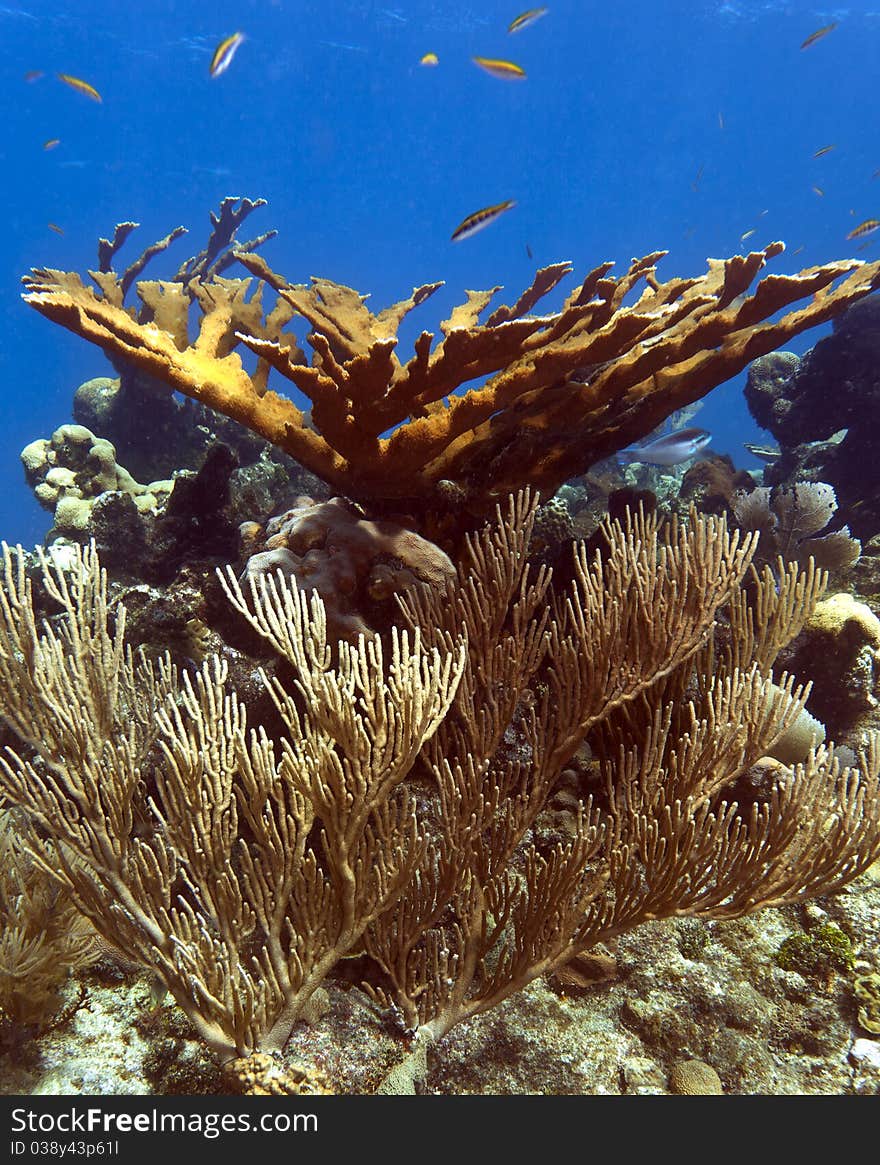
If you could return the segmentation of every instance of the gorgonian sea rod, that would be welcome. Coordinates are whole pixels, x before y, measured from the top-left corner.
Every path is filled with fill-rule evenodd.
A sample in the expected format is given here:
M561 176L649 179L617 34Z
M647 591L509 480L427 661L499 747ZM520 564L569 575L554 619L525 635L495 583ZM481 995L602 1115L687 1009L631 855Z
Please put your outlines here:
M254 252L274 231L243 244L235 241L239 224L261 201L226 199L219 209L207 247L183 265L171 280L139 280L146 262L184 232L181 227L147 250L120 275L112 268L117 252L136 224L119 224L112 240L101 240L93 290L75 273L36 268L25 278L24 300L42 314L101 347L119 372L139 371L237 421L291 455L341 492L354 499L431 501L451 491L478 509L525 483L550 493L568 478L648 434L672 412L691 403L800 332L829 320L880 285L880 264L847 259L754 281L769 260L783 253L784 243L722 260L710 259L704 275L659 282L655 270L662 251L632 261L626 273L614 279L609 261L593 269L555 312L532 314L537 304L573 270L567 261L542 268L516 302L484 314L500 288L470 292L440 325L441 338L423 330L405 363L396 353L399 325L442 284L418 286L409 297L374 314L357 291L324 278L312 278L309 285L290 283ZM268 386L272 369L311 401L310 415ZM306 353L289 326L298 316L309 324ZM237 350L241 345L257 356L253 372L247 371ZM228 279L222 273L237 262L250 277ZM272 308L262 307L267 285L276 295ZM133 286L140 306L124 303ZM197 315L197 335L191 337L190 314Z

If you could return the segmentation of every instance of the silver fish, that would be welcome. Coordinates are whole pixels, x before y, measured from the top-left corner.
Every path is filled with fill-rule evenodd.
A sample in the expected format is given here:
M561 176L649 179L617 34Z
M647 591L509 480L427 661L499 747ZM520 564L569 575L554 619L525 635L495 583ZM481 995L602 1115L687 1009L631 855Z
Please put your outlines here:
M711 435L707 430L696 428L685 428L650 441L643 445L619 451L617 457L626 463L635 462L669 467L677 465L699 455L711 442Z
M781 453L779 447L744 442L743 444L745 449L758 459L768 463L772 463L779 460Z

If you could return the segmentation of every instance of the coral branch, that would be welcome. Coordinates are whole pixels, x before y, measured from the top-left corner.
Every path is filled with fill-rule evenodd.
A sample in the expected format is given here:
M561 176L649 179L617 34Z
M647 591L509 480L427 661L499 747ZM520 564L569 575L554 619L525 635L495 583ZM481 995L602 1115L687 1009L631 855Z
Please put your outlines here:
M479 323L499 288L471 292L440 326L441 340L425 330L406 363L396 353L400 323L442 285L428 283L377 315L368 309L365 295L325 278L312 278L310 285L293 285L252 252L269 234L240 247L233 240L242 218L263 203L225 199L206 249L181 267L171 284L139 283L140 313L121 302L136 271L175 234L146 251L121 279L105 269L92 275L101 293L96 295L74 274L37 269L25 278L24 300L42 314L103 348L112 361L128 363L254 430L352 498L429 500L443 481L454 481L478 508L527 482L547 493L592 464L646 435L673 412L693 402L793 336L830 319L880 285L880 264L847 259L807 269L795 275L769 275L748 292L764 266L785 249L779 242L744 256L709 260L705 275L659 282L655 266L665 251L634 259L621 278L610 277L611 263L598 265L556 312L528 314L572 269L567 262L543 268L512 306L501 306ZM266 389L271 368L312 402L310 422L293 401ZM309 323L310 362L283 326L298 315ZM260 282L248 301L249 280L224 280L218 272L237 260ZM185 309L195 302L203 313L196 340L187 338ZM249 377L234 350L240 344L260 356L258 371ZM102 254L107 263L123 240L119 228L112 244L102 239ZM263 315L263 285L277 292L277 305Z

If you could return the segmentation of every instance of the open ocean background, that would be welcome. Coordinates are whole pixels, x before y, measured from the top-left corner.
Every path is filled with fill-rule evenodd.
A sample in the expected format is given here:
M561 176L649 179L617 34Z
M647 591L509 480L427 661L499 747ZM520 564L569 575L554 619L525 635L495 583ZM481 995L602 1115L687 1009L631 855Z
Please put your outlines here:
M880 10L867 2L831 9L804 3L554 0L543 18L513 36L506 27L524 9L519 0L372 3L323 0L219 0L212 3L16 0L0 6L3 226L0 236L0 538L34 544L52 524L24 483L19 450L71 419L72 393L82 381L112 372L100 350L42 319L20 301L20 277L33 265L85 272L96 265L97 240L128 219L142 224L120 253L120 267L179 224L191 231L146 270L149 278L168 277L207 241L210 214L228 194L269 200L240 230L242 240L276 227L280 234L261 251L273 267L295 283L320 274L370 294L376 312L423 283L444 279L447 285L401 329L406 350L421 329L434 330L467 288L504 287L497 302L512 302L540 266L568 259L576 271L546 306L553 307L593 265L614 258L619 274L633 257L666 248L660 277L699 275L708 256L722 258L782 238L789 250L767 268L782 273L844 256L874 258L876 249L845 237L861 220L880 216L880 122L877 118ZM711 393L694 422L713 433L712 447L747 469L760 465L741 444L768 439L747 414L740 376ZM469 212L513 198L517 207L470 239L452 244L450 233ZM528 72L525 81L492 78L471 63L472 55L513 59ZM208 67L217 42L237 30L247 37L227 71L211 79ZM59 71L82 78L102 93L101 105L55 79ZM833 21L838 27L804 51L799 47L808 35ZM826 332L818 328L790 345L801 354ZM440 58L434 69L418 65L429 50Z

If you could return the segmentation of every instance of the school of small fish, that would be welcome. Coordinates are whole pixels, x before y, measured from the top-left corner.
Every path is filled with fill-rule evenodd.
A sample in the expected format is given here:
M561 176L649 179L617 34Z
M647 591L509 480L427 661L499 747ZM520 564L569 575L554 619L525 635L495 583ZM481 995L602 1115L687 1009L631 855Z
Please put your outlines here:
M468 214L452 232L451 240L456 242L469 238L497 220L517 203L514 199L506 199ZM507 82L526 80L527 74L523 66L508 58L475 55L470 58L474 65L493 78ZM243 31L235 31L222 38L214 49L208 69L209 78L215 79L223 75L231 65L239 49L246 39ZM548 7L535 7L523 11L513 18L507 26L507 34L519 34L549 14ZM91 82L70 73L58 72L56 78L70 88L98 103L104 102L101 93ZM872 236L880 227L880 219L867 218L846 235L846 241L852 241ZM800 44L801 51L810 48L826 37L838 27L838 21L831 21L810 33ZM437 68L440 63L438 53L428 50L420 57L418 64L425 68ZM23 75L26 83L34 83L46 76L43 69L30 69ZM696 193L700 192L705 166L700 164L690 188ZM836 144L830 143L816 149L811 157L818 159L836 150ZM42 144L45 151L53 150L60 145L60 137L51 137ZM756 233L756 227L749 227L739 237L742 244ZM812 190L817 197L824 197L825 189L813 183ZM725 130L725 121L722 111L717 112L719 130ZM49 223L50 229L63 233L55 223ZM876 169L871 178L880 178L880 169ZM797 254L804 249L801 245L792 253ZM344 48L360 48L356 46L339 45ZM526 246L527 252L531 258L531 248ZM868 244L862 242L860 250Z

